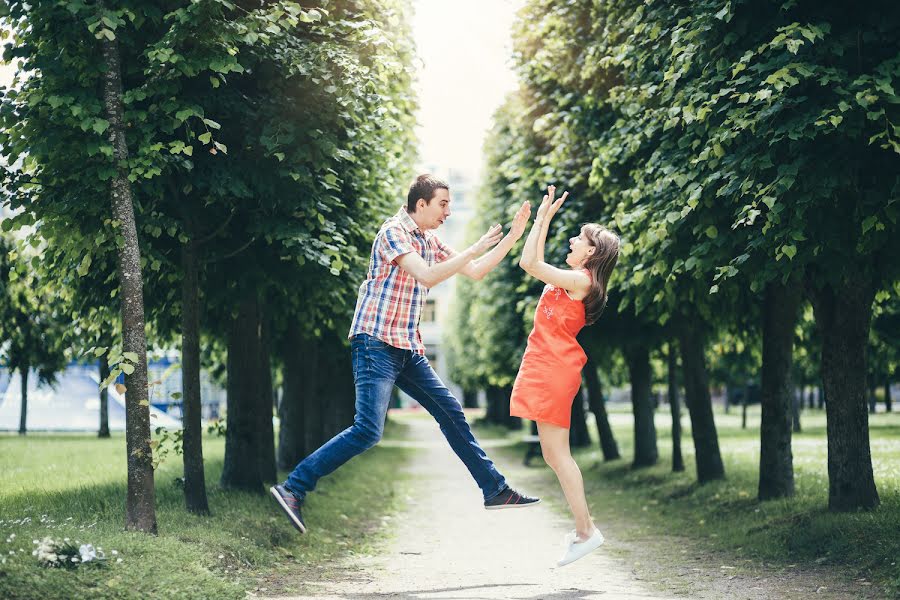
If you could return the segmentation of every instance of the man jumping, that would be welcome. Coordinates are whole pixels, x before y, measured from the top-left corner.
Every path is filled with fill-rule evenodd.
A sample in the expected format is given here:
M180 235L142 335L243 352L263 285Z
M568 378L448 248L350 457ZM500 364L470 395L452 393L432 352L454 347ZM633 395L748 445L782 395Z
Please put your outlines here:
M320 478L331 473L355 456L374 446L381 438L392 389L396 385L420 404L435 418L451 447L467 468L483 493L485 509L524 507L536 504L540 500L519 493L509 487L472 434L459 402L442 382L429 363L418 327L422 308L430 288L458 273L479 281L502 260L524 233L530 213L528 202L521 205L505 237L500 225L494 225L473 245L458 253L443 244L434 232L451 214L449 185L427 173L416 178L409 190L406 205L384 223L374 239L366 280L361 285L349 335L356 392L354 423L300 462L282 485L271 486L270 491L296 528L303 534L306 530L300 509L306 494L312 491Z

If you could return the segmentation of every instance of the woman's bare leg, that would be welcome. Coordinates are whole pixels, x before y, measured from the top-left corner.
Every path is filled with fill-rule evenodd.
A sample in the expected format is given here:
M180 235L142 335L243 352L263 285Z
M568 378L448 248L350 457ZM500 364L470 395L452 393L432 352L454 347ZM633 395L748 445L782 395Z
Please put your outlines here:
M585 540L592 537L595 527L591 518L585 495L582 475L578 466L571 455L569 444L569 430L552 424L538 422L538 428L540 441L544 459L556 474L570 508L575 518L576 530L580 540Z

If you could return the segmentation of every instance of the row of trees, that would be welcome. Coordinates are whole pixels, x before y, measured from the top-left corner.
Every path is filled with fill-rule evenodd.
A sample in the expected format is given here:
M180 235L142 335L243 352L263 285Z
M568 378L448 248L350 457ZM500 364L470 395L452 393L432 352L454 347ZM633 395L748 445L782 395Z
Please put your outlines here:
M127 528L154 532L153 451L146 366L147 338L157 347L180 346L183 384L185 495L189 511L207 514L200 426L200 365L222 373L227 381L226 451L221 483L224 487L256 490L276 477L276 463L287 469L352 417L352 386L352 381L342 344L367 250L381 217L392 210L411 163L413 111L410 76L412 51L405 0L325 0L316 8L290 1L63 1L9 2L5 18L14 35L3 56L19 66L18 81L0 97L0 150L8 166L3 187L15 216L2 222L4 231L23 229L17 243L18 277L33 272L41 290L61 302L68 344L76 356L90 351L110 369L105 384L125 375L128 467ZM276 457L273 428L273 372L283 381L280 441Z
M867 421L868 373L879 384L896 376L900 191L898 124L900 99L893 87L900 76L900 7L875 5L850 11L844 3L705 1L681 4L617 0L610 2L530 0L521 12L515 36L521 87L498 112L490 141L483 212L490 221L501 217L509 198L533 198L550 181L572 193L548 248L561 265L565 241L586 220L612 225L623 237L622 253L607 312L598 325L583 332L583 344L597 365L586 370L587 383L618 360L624 364L631 383L635 433L635 467L658 461L650 395L650 354L665 347L673 390L679 357L700 483L725 478L710 397L710 355L726 359L740 343L761 379L762 422L759 499L791 496L794 490L791 443L793 380L820 377L827 401L829 505L834 511L876 507L879 500L873 476ZM461 318L486 326L458 328L453 364L456 376L468 384L508 385L515 373L539 287L511 268L499 274L483 292L463 286L457 310ZM799 354L818 368L794 369L795 340L800 337ZM463 348L491 348L492 360L459 351ZM810 305L815 327L800 319ZM873 361L867 353L873 343L878 350ZM677 423L678 403L673 403L673 424Z

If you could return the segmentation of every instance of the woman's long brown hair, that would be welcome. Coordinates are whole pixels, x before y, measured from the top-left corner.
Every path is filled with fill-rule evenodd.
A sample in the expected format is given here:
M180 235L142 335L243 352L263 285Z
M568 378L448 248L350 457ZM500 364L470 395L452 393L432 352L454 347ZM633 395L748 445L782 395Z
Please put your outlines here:
M617 263L619 252L619 239L617 235L602 225L592 223L583 226L582 231L591 245L596 249L594 253L588 257L584 263L584 267L590 272L591 280L590 290L583 300L587 325L592 324L599 318L606 306L608 297L607 293L609 280L613 270Z

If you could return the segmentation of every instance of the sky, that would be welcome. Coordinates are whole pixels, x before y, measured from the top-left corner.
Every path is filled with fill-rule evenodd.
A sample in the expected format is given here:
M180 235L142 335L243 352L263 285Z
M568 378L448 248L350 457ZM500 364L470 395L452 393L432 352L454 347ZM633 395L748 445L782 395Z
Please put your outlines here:
M512 48L510 30L516 12L524 4L524 0L416 0L414 4L413 33L418 55L416 87L419 103L417 136L419 140L420 161L419 170L436 167L438 171L454 168L476 177L482 166L482 145L494 112L501 104L506 94L516 88L516 79L511 67Z
M417 136L419 141L420 162L418 171L435 168L441 172L452 169L461 171L475 179L480 171L482 160L482 145L494 111L499 107L505 95L517 86L511 67L511 44L510 29L516 12L525 0L414 0L413 33L418 55L415 65L417 74L416 89L419 101ZM0 85L9 85L14 71L13 65L0 65Z

